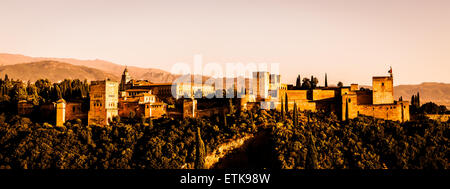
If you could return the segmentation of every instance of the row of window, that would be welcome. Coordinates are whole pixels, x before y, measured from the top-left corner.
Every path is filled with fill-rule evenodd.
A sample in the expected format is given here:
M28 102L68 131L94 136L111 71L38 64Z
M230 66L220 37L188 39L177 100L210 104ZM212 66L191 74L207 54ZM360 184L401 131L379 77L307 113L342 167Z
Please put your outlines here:
M100 102L96 102L92 105L94 105L94 107L101 107L104 105ZM112 102L107 104L109 105L106 107L115 107L116 103Z
M163 106L161 105L152 105L154 109L155 108L161 108ZM146 105L146 108L149 108L149 105Z

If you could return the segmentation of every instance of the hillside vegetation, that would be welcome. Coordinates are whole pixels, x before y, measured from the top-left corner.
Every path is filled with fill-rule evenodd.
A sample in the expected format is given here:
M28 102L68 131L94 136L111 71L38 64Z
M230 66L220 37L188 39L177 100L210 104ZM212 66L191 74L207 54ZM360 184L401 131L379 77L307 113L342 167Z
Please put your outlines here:
M339 122L335 116L321 113L306 113L309 118L309 122L303 119L298 127L294 127L291 123L279 124L273 128L273 137L275 144L275 150L282 169L448 169L449 143L448 139L449 133L449 124L430 120L424 117L418 120L404 123L375 119L368 117L359 117L347 122Z
M299 126L293 126L292 116L288 115L285 122L279 113L274 111L254 110L229 115L225 117L194 119L178 119L164 118L152 121L146 120L139 122L129 120L121 121L115 118L111 126L107 127L93 125L89 126L85 125L79 120L68 122L63 127L56 127L47 123L32 123L30 119L17 116L0 115L0 168L29 169L89 169L179 169L185 165L189 168L193 168L196 161L196 143L197 128L200 128L205 147L201 148L207 154L228 140L256 133L259 127L272 128L272 139L275 145L272 150L281 169L448 169L449 124L426 119L402 124L397 122L385 121L364 117L360 117L348 122L340 122L334 116L321 113L307 113L299 118ZM309 124L303 116L309 116Z

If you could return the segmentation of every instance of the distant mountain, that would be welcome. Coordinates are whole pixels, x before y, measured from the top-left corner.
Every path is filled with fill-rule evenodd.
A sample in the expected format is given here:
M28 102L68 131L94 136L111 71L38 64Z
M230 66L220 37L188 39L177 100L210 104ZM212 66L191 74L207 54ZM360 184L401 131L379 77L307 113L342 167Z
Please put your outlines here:
M82 80L87 79L88 81L95 80L102 80L108 78L112 80L119 81L119 77L115 75L102 71L98 69L91 68L84 66L80 66L54 61L41 61L37 62L0 66L0 76L7 74L9 78L15 79L19 79L23 81L29 81L34 82L39 79L48 79L53 82L57 82L66 79L78 79Z
M430 82L426 82L421 84L415 85L400 85L394 87L394 96L397 100L401 95L404 100L410 101L412 95L418 92L420 93L420 98L421 104L428 102L433 102L439 105L444 105L450 108L450 84L442 83Z
M410 101L412 95L417 94L418 91L420 94L421 105L427 102L433 102L439 105L446 105L450 110L450 84L433 82L425 82L421 84L406 85L402 85L394 86L394 99L397 100L401 95L403 98L403 100ZM372 86L365 86L361 86L362 87L368 89L372 89Z
M0 66L12 65L24 63L45 61L48 60L67 63L74 65L83 66L100 70L114 75L119 78L124 70L125 66L102 60L81 60L69 58L52 58L32 57L21 55L16 54L12 54L0 53ZM141 79L148 80L154 83L162 83L171 82L178 77L178 76L162 70L153 68L143 68L131 66L128 66L128 70L133 79Z

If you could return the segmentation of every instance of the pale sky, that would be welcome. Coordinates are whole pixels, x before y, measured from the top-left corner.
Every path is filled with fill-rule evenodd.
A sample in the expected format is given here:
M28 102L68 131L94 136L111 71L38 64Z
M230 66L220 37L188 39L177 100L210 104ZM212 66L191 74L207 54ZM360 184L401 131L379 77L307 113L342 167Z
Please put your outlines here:
M328 72L328 84L335 84L341 80L347 85L351 83L370 85L372 75L387 75L388 66L394 67L395 85L404 84L415 84L423 82L443 82L450 83L450 1L446 0L272 0L239 1L231 0L200 1L196 0L165 0L161 1L113 0L104 1L94 0L0 0L0 52L39 57L52 57L86 59L101 59L124 65L157 68L170 71L172 65L178 62L192 63L194 54L203 54L204 63L213 62L221 63L232 62L280 62L280 72L284 83L294 83L298 73L307 78L312 74L319 77L319 85L323 85L324 72Z

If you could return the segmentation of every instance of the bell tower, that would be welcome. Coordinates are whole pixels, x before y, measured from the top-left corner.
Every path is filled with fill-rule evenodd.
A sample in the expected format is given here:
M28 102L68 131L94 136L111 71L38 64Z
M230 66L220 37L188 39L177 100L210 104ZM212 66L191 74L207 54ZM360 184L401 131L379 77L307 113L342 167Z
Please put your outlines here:
M125 91L127 88L127 84L131 79L131 77L128 72L127 67L125 67L125 68L122 75L121 80L120 86L119 89L120 87L119 91Z

